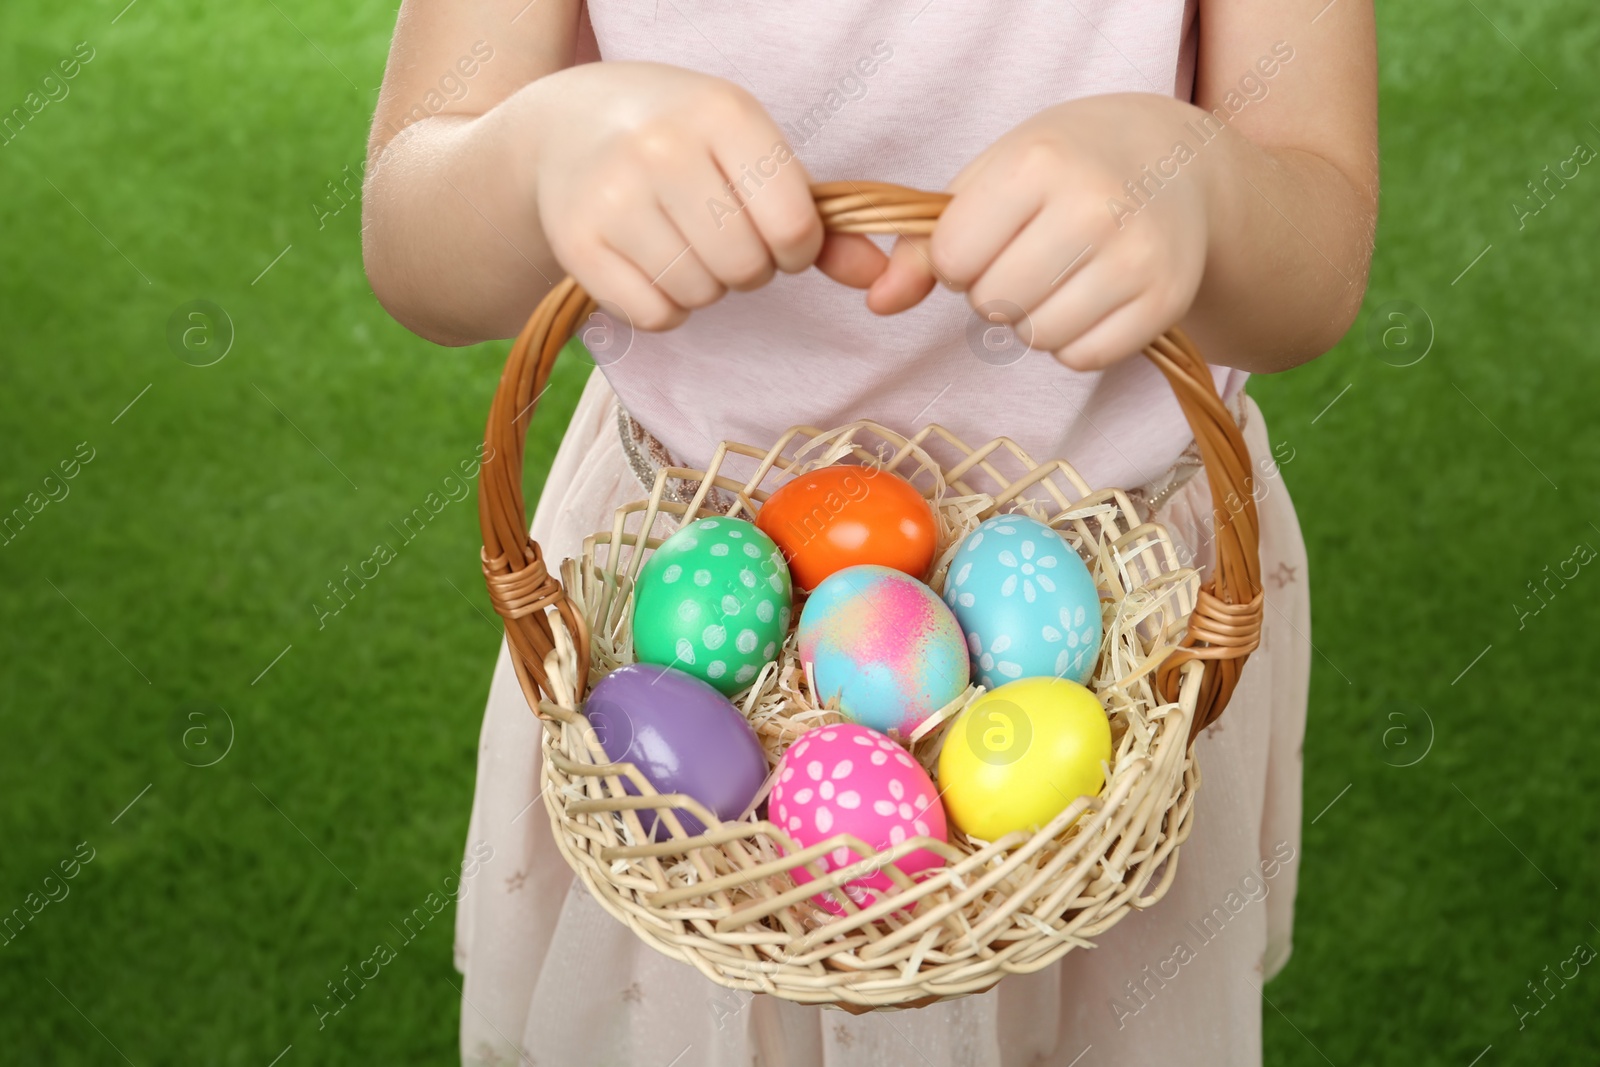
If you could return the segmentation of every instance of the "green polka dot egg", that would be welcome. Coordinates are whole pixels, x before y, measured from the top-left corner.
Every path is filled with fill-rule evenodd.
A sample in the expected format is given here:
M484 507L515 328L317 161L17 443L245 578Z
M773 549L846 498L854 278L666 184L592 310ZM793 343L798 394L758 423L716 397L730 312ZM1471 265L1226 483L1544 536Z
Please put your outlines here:
M700 678L729 696L750 685L764 666L775 659L787 633L792 609L791 575L777 544L750 522L726 517L708 517L695 521L669 536L644 564L636 585L633 621L634 651L639 662L672 667Z

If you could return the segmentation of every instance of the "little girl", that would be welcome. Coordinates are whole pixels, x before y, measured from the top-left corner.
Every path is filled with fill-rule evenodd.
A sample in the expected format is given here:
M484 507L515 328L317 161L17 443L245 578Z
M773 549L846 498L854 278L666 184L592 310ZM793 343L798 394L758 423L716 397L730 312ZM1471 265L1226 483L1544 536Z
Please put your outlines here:
M1209 566L1210 494L1170 388L1138 350L1176 323L1205 351L1256 459L1267 606L1263 639L1226 714L1196 746L1205 781L1176 882L1164 900L1038 974L1008 977L992 991L915 1011L854 1015L726 990L652 950L590 899L556 851L539 794L539 731L502 649L483 728L468 847L493 850L457 915L456 963L464 975L460 1051L466 1064L811 1065L1258 1065L1263 985L1286 963L1299 856L1301 753L1310 659L1307 572L1298 523L1275 464L1293 458L1292 442L1273 450L1244 378L1296 366L1333 346L1363 301L1377 202L1375 44L1368 0L899 0L789 4L695 0L404 0L372 133L364 208L366 267L377 296L402 324L444 345L513 336L547 288L569 272L632 333L590 378L547 480L532 528L553 562L569 556L625 502L643 497L662 463L704 464L718 441L768 442L797 422L826 428L867 416L906 432L936 421L971 443L1007 434L1036 458L1065 457L1094 485L1124 487L1181 541L1197 566ZM888 254L867 237L824 237L809 182L874 179L955 194L932 237L897 241ZM1000 319L1029 347L999 354L977 341Z

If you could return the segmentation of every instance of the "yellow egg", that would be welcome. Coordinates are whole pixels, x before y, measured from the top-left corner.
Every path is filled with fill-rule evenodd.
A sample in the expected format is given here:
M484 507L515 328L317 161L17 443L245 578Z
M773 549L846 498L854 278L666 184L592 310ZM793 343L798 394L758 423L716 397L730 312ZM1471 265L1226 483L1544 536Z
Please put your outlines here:
M1110 723L1097 697L1086 687L1064 679L1040 677L1017 680L981 695L951 724L939 760L938 782L945 808L952 821L969 836L992 842L1013 831L1039 829L1079 797L1097 795L1105 782L1102 764L1112 758Z

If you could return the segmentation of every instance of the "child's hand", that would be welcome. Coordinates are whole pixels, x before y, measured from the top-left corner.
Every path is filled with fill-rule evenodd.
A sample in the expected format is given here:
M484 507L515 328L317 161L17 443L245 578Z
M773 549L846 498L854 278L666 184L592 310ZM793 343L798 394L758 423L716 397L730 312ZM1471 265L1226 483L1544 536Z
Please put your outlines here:
M809 177L762 106L744 90L723 80L679 68L657 64L608 62L575 67L552 77L561 81L560 91L546 94L532 118L540 127L538 149L530 151L541 225L558 260L597 300L625 313L637 328L670 330L692 310L716 302L728 289L749 290L765 284L776 270L794 273L812 266L823 244L823 228L808 187Z
M1156 95L1129 94L1082 99L1050 108L1013 129L965 168L950 186L954 196L930 239L902 240L868 294L869 308L887 315L918 303L938 280L967 295L976 309L1012 322L1021 339L1078 370L1097 370L1136 352L1185 315L1199 290L1207 256L1209 221L1205 168L1186 167L1134 201L1124 183L1147 181L1145 170L1170 157L1185 120L1200 113L1189 105Z

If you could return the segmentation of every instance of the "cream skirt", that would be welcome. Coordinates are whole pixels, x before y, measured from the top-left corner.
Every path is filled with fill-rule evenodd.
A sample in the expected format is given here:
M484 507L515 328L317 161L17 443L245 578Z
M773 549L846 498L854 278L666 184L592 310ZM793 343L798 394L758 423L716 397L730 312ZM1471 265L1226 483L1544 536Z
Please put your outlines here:
M592 900L559 855L539 792L539 724L527 706L502 643L483 724L467 850L471 882L463 887L457 913L455 963L464 976L460 1050L465 1064L610 1065L621 1067L890 1067L1116 1067L1172 1063L1192 1067L1253 1067L1261 1062L1261 985L1288 961L1300 851L1301 761L1311 654L1305 551L1294 509L1276 467L1260 412L1247 400L1244 427L1256 469L1267 605L1263 637L1222 720L1196 746L1203 775L1192 836L1181 852L1180 872L1166 897L1147 913L1129 915L1090 950L1076 950L1040 973L1007 977L995 990L923 1009L858 1016L720 988L689 967L654 952ZM551 561L578 554L582 539L609 522L615 508L646 495L627 460L618 434L616 400L600 374L592 375L555 460L532 524ZM1209 488L1200 472L1162 503L1156 516L1202 565L1208 563Z

